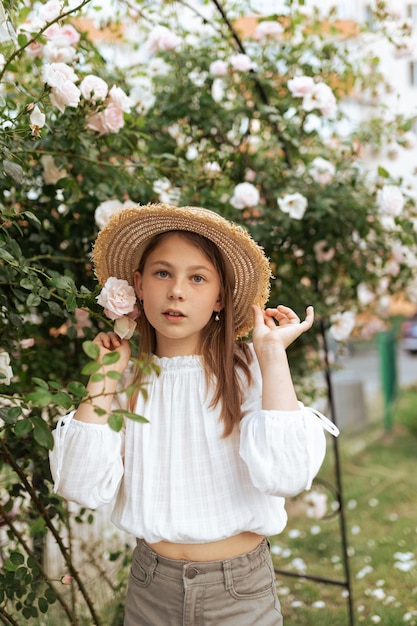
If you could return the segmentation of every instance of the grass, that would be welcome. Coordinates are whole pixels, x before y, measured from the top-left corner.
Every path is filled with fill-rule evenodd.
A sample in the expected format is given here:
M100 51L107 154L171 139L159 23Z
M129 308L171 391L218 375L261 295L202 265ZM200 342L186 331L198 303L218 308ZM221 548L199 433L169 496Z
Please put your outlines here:
M417 388L412 388L401 392L394 409L393 428L386 433L381 425L373 424L363 432L355 435L342 435L339 444L342 466L342 478L351 582L355 624L380 624L384 626L417 625L417 486L416 471L417 449ZM333 510L334 502L329 491L328 503L330 514L318 521L299 513L297 502L289 504L289 522L286 530L282 535L272 538L274 563L277 568L327 578L346 581L340 533L340 517ZM281 601L285 624L292 626L346 626L350 623L345 587L278 575L278 593ZM334 484L334 464L330 453L319 478Z

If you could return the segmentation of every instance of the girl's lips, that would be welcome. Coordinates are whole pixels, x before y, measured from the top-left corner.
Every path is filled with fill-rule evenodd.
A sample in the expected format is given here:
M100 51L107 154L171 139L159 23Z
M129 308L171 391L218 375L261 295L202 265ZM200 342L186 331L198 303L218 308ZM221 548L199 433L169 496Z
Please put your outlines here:
M181 320L185 318L185 316L182 312L178 311L168 310L163 313L163 314L166 319L173 320Z

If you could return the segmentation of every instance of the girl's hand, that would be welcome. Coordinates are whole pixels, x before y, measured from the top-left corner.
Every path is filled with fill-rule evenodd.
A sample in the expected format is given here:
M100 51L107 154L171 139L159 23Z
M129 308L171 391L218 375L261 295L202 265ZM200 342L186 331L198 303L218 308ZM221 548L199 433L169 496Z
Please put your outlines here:
M101 332L94 338L94 343L100 347L100 354L99 358L101 362L104 355L116 351L121 355L118 361L108 366L102 366L107 371L116 371L123 374L128 364L130 358L131 352L129 341L125 340L121 340L117 334L113 332L103 333L105 332Z
M314 319L314 310L312 306L307 307L305 320L302 322L295 312L289 307L282 305L277 306L277 308L268 308L263 312L259 306L253 305L254 318L253 341L255 350L257 353L265 349L271 349L280 348L286 350L290 344L294 342L298 337L312 327Z

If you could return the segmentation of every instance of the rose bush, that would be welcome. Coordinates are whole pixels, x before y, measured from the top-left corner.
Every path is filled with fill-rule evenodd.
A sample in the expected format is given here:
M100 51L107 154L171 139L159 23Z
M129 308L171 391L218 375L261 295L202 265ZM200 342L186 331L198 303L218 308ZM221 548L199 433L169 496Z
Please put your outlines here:
M233 21L227 23L215 4L205 3L206 17L180 3L110 2L108 13L87 0L69 5L53 0L44 3L16 0L1 23L0 90L2 168L0 172L0 324L1 462L8 472L0 514L9 531L9 546L0 578L0 614L8 624L47 612L57 600L69 623L76 623L80 611L41 568L45 534L52 533L59 544L61 529L70 519L61 499L52 494L46 449L52 445L50 430L57 418L84 397L86 376L98 372L97 352L91 342L97 330L111 327L97 300L98 289L90 262L91 243L112 214L133 203L155 201L206 206L242 224L263 245L274 269L271 303L287 302L301 313L312 302L323 325L333 322L335 336L344 337L352 329L354 314L365 309L384 316L387 294L400 292L417 301L416 259L417 189L412 177L395 178L383 167L368 172L364 158L368 150L392 152L393 144L413 147L413 119L397 116L386 122L379 107L367 122L354 126L342 105L347 95L368 94L377 104L387 88L374 54L351 53L353 44L341 34L335 16L303 11L303 3L287 0L276 15L243 23L244 3L223 3ZM296 372L310 371L323 326L319 324L289 354ZM109 623L97 610L64 544L60 542L67 574L81 592L92 624ZM387 30L388 15L379 3L372 36ZM388 35L393 54L404 49L405 39ZM111 417L111 427L121 428L122 414ZM360 43L363 34L358 27L353 39Z

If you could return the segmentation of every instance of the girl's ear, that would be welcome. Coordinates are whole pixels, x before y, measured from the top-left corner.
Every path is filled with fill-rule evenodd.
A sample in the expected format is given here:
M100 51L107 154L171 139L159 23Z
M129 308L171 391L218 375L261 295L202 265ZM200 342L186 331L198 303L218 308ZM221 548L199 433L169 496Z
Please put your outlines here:
M220 293L216 301L217 306L218 304L217 312L220 312L224 307L224 299L221 293Z
M143 299L142 280L142 275L139 271L135 271L134 276L134 286L137 298L139 299Z

